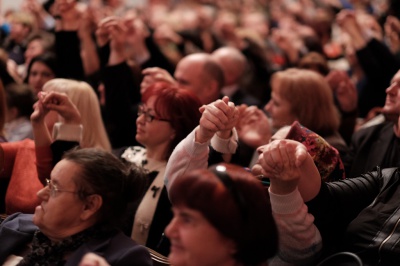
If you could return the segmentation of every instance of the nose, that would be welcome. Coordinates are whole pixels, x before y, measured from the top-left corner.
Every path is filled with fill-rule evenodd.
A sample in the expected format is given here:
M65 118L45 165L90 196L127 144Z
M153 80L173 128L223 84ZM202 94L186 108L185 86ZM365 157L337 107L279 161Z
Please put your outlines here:
M173 218L167 226L165 230L165 235L170 239L174 237L174 234L175 236L177 231L176 228L176 218Z
M49 187L47 186L43 187L45 188L40 189L37 193L37 197L43 201L46 200L48 200L49 196Z
M395 84L394 83L390 85L386 90L386 94L394 94L395 92Z
M264 110L269 113L271 112L272 100L268 100L270 101L264 106Z

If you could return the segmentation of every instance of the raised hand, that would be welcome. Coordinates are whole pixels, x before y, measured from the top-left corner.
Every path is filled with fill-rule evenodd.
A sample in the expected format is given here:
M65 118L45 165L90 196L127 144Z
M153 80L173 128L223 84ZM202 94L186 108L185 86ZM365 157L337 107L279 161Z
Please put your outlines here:
M232 102L229 102L229 98L225 96L222 100L218 100L211 103L207 105L203 105L200 109L202 116L200 119L200 124L199 128L196 132L196 141L203 143L209 140L217 133L219 137L226 139L230 137L232 129L236 125L239 115L239 111Z
M255 176L262 175L268 177L271 183L270 187L270 191L275 194L283 195L288 194L298 188L304 200L307 201L315 197L320 189L321 179L319 172L314 163L305 146L299 142L292 140L275 140L268 144L257 149L260 155L258 160L252 171Z
M326 79L331 87L334 94L339 104L340 109L344 112L352 112L356 110L358 102L358 94L357 90L355 86L347 74L343 71L333 70L327 75Z
M240 141L251 147L255 149L259 147L268 143L272 135L269 120L265 113L261 110L255 106L246 107L246 105L242 105L238 107L239 111L239 119L237 123L236 127Z
M176 84L176 82L174 78L164 69L157 67L150 67L152 68L147 68L142 71L142 73L144 76L143 80L140 85L140 89L142 94L148 87L156 82L165 82L171 84Z
M47 92L49 93L42 92L41 98L42 97L41 101L45 109L55 111L62 117L65 123L70 124L81 124L81 117L79 112L75 105L74 105L66 94L57 92Z
M33 125L41 123L44 123L44 119L47 114L49 111L43 104L42 99L43 101L43 95L46 93L42 92L39 92L38 94L38 98L39 100L35 103L33 107L34 109L33 113L32 113L30 118Z

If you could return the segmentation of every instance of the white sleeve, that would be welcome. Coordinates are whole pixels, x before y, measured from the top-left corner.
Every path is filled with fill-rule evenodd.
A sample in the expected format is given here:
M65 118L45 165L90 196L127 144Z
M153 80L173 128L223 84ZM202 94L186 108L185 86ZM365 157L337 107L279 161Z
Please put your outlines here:
M56 122L53 128L53 140L54 140L75 141L80 143L82 139L83 127L81 124L64 124L60 122Z
M296 190L289 194L285 195L279 195L269 192L272 210L278 228L279 236L279 245L278 254L271 260L269 265L290 265L290 263L303 263L307 264L314 261L321 250L322 246L322 239L319 231L314 224L314 217L308 213L308 209L304 202L297 188Z
M164 182L168 190L170 189L171 185L176 178L192 170L197 169L206 169L208 166L209 142L201 143L195 142L195 134L197 127L191 133L176 146L169 159L167 164L165 173Z

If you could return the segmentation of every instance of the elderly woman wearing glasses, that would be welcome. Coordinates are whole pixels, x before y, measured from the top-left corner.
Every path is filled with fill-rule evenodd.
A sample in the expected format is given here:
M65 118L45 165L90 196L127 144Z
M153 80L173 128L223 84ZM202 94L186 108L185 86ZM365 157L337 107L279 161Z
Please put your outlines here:
M128 166L110 153L95 148L69 151L64 157L54 168L47 186L38 192L38 196L41 200L41 204L37 206L33 215L17 213L8 217L0 226L0 242L5 244L0 247L0 262L1 266L6 261L15 260L12 265L77 265L84 255L89 251L99 253L112 265L153 265L146 249L140 246L126 236L116 228L125 212L127 203L141 196L145 183L145 175L140 168Z

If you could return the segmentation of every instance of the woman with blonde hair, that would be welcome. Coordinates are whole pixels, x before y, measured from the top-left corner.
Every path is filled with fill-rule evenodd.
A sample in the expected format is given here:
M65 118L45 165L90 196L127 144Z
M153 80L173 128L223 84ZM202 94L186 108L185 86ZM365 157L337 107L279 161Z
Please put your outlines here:
M52 92L50 91L65 93L78 110L82 118L81 122L83 129L82 140L80 144L81 147L94 147L104 149L111 152L111 145L108 138L102 118L98 98L92 87L86 82L67 79L54 79L47 82L43 87L43 92Z
M342 153L346 153L347 147L344 141L338 132L340 121L340 115L334 103L333 94L327 82L322 75L310 70L292 68L282 71L276 72L271 79L271 99L264 108L271 118L272 126L277 129L287 125L291 125L296 120L301 124L323 137L329 143Z
M98 98L89 84L79 81L64 79L54 79L49 81L43 86L43 90L39 95L39 100L35 105L31 120L34 130L35 140L26 139L22 141L10 143L3 143L1 146L4 151L4 171L0 174L0 178L8 179L10 180L5 197L5 211L9 214L17 212L33 213L35 207L38 203L36 192L44 187L46 177L48 179L54 163L52 152L49 148L54 139L73 140L80 139L80 147L95 147L111 152L111 146L107 136L101 116ZM43 112L42 98L51 99L52 106L47 106ZM71 129L75 127L79 129L78 132ZM49 135L53 131L53 138Z

